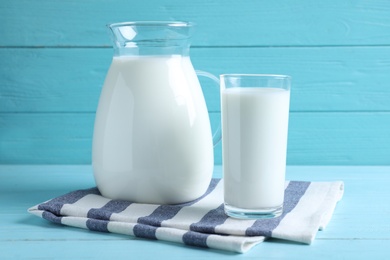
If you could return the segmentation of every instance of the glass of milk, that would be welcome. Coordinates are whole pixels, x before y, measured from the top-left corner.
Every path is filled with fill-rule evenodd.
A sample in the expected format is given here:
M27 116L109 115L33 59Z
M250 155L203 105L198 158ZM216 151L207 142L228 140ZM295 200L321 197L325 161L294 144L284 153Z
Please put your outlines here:
M221 94L223 164L224 194L224 209L226 214L231 217L247 219L269 218L281 216L283 209L286 161L291 77L283 75L248 74L226 74L220 76Z

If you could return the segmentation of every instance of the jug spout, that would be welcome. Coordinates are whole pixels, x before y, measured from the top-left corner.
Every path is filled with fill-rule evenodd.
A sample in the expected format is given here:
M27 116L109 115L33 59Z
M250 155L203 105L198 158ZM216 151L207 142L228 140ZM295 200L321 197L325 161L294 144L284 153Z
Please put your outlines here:
M181 55L186 56L189 54L190 40L194 24L189 22L169 21L141 21L137 22L126 22L109 24L108 27L113 43L114 51L116 56L125 56L168 55Z

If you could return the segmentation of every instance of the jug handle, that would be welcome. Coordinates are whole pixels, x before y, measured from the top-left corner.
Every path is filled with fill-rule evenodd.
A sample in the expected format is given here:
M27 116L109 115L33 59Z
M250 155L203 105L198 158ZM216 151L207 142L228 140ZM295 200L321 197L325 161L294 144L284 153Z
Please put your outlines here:
M220 80L217 77L212 74L205 71L197 70L195 71L198 76L202 76L210 79L216 83L219 91L220 87L219 89L220 84ZM221 122L219 122L219 124L216 130L212 135L213 143L214 148L220 142L222 137L221 130Z

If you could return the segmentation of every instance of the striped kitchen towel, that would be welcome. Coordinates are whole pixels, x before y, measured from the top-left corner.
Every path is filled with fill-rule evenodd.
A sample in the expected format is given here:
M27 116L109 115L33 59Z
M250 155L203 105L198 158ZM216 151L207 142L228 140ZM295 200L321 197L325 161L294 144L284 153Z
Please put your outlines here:
M284 213L279 217L271 219L251 220L241 220L228 217L223 212L223 181L213 178L206 193L198 199L187 203L172 205L139 204L121 200L111 200L101 196L97 188L74 191L30 208L28 211L33 214L55 223L97 231L124 234L144 238L182 243L189 245L232 251L242 253L247 251L257 244L270 237L310 244L314 239L317 231L323 229L330 220L336 205L343 195L343 182L315 182L287 181L285 191Z

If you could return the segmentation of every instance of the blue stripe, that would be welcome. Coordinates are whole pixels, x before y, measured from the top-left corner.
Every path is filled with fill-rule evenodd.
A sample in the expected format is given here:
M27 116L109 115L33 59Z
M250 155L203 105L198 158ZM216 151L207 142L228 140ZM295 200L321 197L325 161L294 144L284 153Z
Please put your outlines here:
M199 201L205 197L214 190L218 183L219 183L220 179L212 179L208 188L204 195L203 195L197 199L189 202L179 204L171 205L162 205L155 209L153 213L152 213L148 216L144 217L140 217L137 222L141 224L149 225L153 226L160 227L162 222L164 221L172 218L184 207L190 206Z
M46 211L45 210L42 214L42 218L43 218L54 223L61 224L62 218L61 216L58 216L50 212Z
M105 220L109 220L112 214L121 212L127 208L132 202L120 200L112 200L100 208L94 208L90 209L87 215L88 218Z
M108 232L108 225L110 218L113 213L117 213L121 212L127 208L131 203L132 202L120 200L112 200L100 208L94 208L90 209L87 215L88 221L87 219L86 225L88 229L95 231Z
M108 220L90 219L88 219L86 223L87 228L92 231L107 232L109 232L107 227L109 222Z
M156 233L157 227L155 227L147 225L137 224L138 225L134 226L133 231L134 235L138 237L150 239L156 240Z
M137 222L139 223L134 227L133 231L135 236L140 237L152 239L157 239L155 234L158 227L161 227L161 223L165 220L171 219L184 207L190 206L199 201L205 197L214 190L217 184L219 183L220 179L212 179L208 188L204 195L195 200L188 202L179 204L171 205L162 205L155 209L153 213L148 216L144 217L140 217Z
M204 247L208 248L207 241L209 234L206 234L190 231L184 234L182 238L184 244L193 246Z
M291 181L285 190L283 212L281 216L276 218L270 219L262 219L255 221L251 227L246 230L246 236L261 236L270 237L272 236L272 232L279 224L284 217L295 208L299 201L305 193L311 182Z
M60 216L60 212L64 204L72 204L76 202L80 199L87 195L92 194L100 195L100 193L97 188L89 188L91 189L82 190L78 190L61 196L53 199L45 203L40 204L38 207L39 210L42 210L47 211L58 216Z
M228 217L224 212L224 207L223 202L219 207L215 209L208 212L199 222L195 223L194 223L190 226L190 230L205 233L215 234L215 227L219 225L224 223Z

